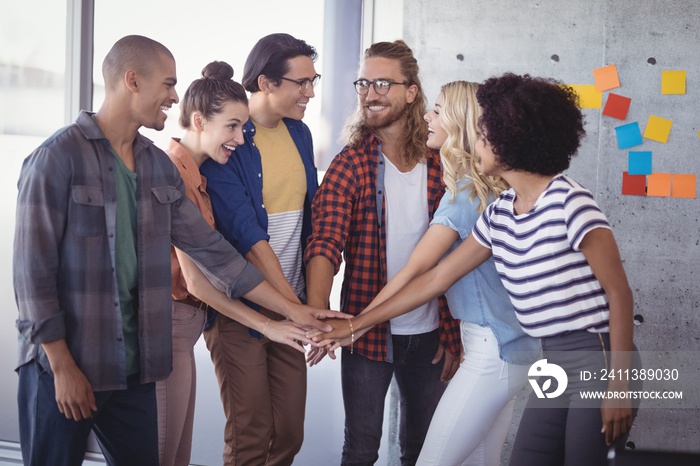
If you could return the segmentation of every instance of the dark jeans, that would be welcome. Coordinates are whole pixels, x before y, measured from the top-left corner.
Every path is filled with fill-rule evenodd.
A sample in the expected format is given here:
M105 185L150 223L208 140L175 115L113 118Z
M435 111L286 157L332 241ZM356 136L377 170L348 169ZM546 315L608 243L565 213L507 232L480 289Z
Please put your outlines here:
M394 363L374 361L350 352L347 348L343 348L341 364L342 389L345 409L345 434L341 465L346 466L372 465L377 461L381 438L385 399L393 375L396 379L400 395L400 419L399 438L402 466L414 465L420 452L433 414L446 385L439 380L444 363L430 364L439 346L438 330L424 334L392 336Z
M88 436L93 429L109 466L159 466L158 448L155 383L140 384L137 377L129 379L129 388L122 390L95 392L97 410L91 419L78 421L70 420L60 413L55 398L54 376L45 370L38 362L34 361L19 367L18 399L21 449L25 465L40 466L64 466L81 465L86 452Z
M607 466L607 453L609 448L602 433L601 400L582 399L580 391L606 391L608 382L593 377L589 380L582 380L581 371L599 372L609 361L609 333L599 334L584 331L577 331L542 339L543 356L549 364L557 364L566 371L569 383L563 394L555 398L539 399L533 391L529 399L518 428L509 465L514 466ZM631 355L631 368L641 368L640 356L635 348ZM618 450L624 449L627 434L615 440L614 447ZM641 382L630 383L630 390L641 390ZM638 404L635 400L633 404L633 417L637 413Z

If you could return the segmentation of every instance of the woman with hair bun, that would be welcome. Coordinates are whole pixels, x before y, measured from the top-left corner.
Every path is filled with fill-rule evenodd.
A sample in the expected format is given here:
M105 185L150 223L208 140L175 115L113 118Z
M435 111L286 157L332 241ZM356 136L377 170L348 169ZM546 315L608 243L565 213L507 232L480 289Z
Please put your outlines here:
M304 326L324 327L322 323L315 319L314 312L306 307L288 300L264 281L265 296L246 294L248 298L267 306L291 320L281 321L273 320L253 310L239 301L230 300L224 293L216 289L189 257L173 246L171 253L172 287L173 370L168 378L157 383L160 465L165 466L185 466L189 464L191 452L196 380L195 371L194 346L202 332L208 307L212 306L221 314L261 333L271 340L292 347L303 360L304 348L299 342L307 342L303 331L292 323L292 319ZM206 180L198 168L209 158L218 164L226 164L235 148L243 142L243 127L249 117L247 95L241 84L232 80L234 70L227 63L216 61L207 65L202 72L202 77L192 82L181 101L180 125L186 130L182 138L172 138L167 153L180 172L189 199L198 207L211 227L215 227L210 198L206 191Z

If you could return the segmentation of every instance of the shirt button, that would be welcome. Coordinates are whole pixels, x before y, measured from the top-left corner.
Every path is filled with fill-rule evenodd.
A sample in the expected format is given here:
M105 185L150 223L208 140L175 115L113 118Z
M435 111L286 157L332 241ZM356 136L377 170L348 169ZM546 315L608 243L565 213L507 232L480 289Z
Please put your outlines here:
M263 204L260 206L264 209L265 209L265 205Z
M261 178L261 173L258 174L259 178Z
M114 236L113 232L112 234L111 232L109 235L110 238L113 238Z

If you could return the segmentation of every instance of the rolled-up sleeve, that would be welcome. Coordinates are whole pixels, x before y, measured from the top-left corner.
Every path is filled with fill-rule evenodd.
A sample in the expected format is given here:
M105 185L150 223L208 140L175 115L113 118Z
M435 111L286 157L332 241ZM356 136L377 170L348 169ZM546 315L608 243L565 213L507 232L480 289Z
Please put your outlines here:
M334 266L335 273L337 273L342 262L342 256L351 222L357 183L355 176L356 170L349 162L350 157L343 155L334 159L325 175L312 203L312 230L305 253L305 262L310 261L313 257L320 256L326 257Z

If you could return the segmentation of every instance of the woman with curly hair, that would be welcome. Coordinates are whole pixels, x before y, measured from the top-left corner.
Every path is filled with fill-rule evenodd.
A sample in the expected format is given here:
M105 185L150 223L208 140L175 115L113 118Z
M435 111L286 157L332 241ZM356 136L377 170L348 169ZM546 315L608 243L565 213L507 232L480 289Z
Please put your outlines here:
M626 379L581 381L580 371L605 369L620 374L641 364L633 342L632 314L633 299L617 246L608 222L589 191L561 172L567 169L584 133L582 116L574 92L554 80L509 74L488 79L479 89L476 96L484 111L479 121L480 135L475 147L482 175L502 177L511 187L486 209L467 238L434 268L408 283L402 290L373 310L386 318L442 293L456 281L493 257L502 282L511 299L520 325L528 335L540 338L544 355L530 370L533 375L557 365L566 372L564 377L530 381L535 389L524 412L511 456L510 466L553 465L605 465L608 448L622 448L633 419L633 409L629 399L583 400L580 394L585 391L624 392L632 388Z
M461 320L461 336L465 357L443 395L434 414L417 465L500 465L501 450L511 422L514 396L525 384L528 368L536 359L540 341L525 334L518 323L507 293L498 276L493 259L489 259L472 273L461 277L445 293L453 317ZM474 151L481 109L476 98L478 84L462 81L456 81L444 85L433 109L423 117L428 124L427 146L440 151L446 192L428 230L414 250L406 266L393 277L362 314L352 320L355 339L376 324L399 315L398 309L388 306L375 307L396 293L410 294L418 293L418 289L405 286L414 278L436 266L446 253L456 248L466 239L478 218L487 207L508 186L502 178L482 175L478 170L479 160ZM338 330L320 337L328 342L352 336L347 325L340 324ZM342 340L335 346L351 343ZM404 307L400 313L410 310Z

